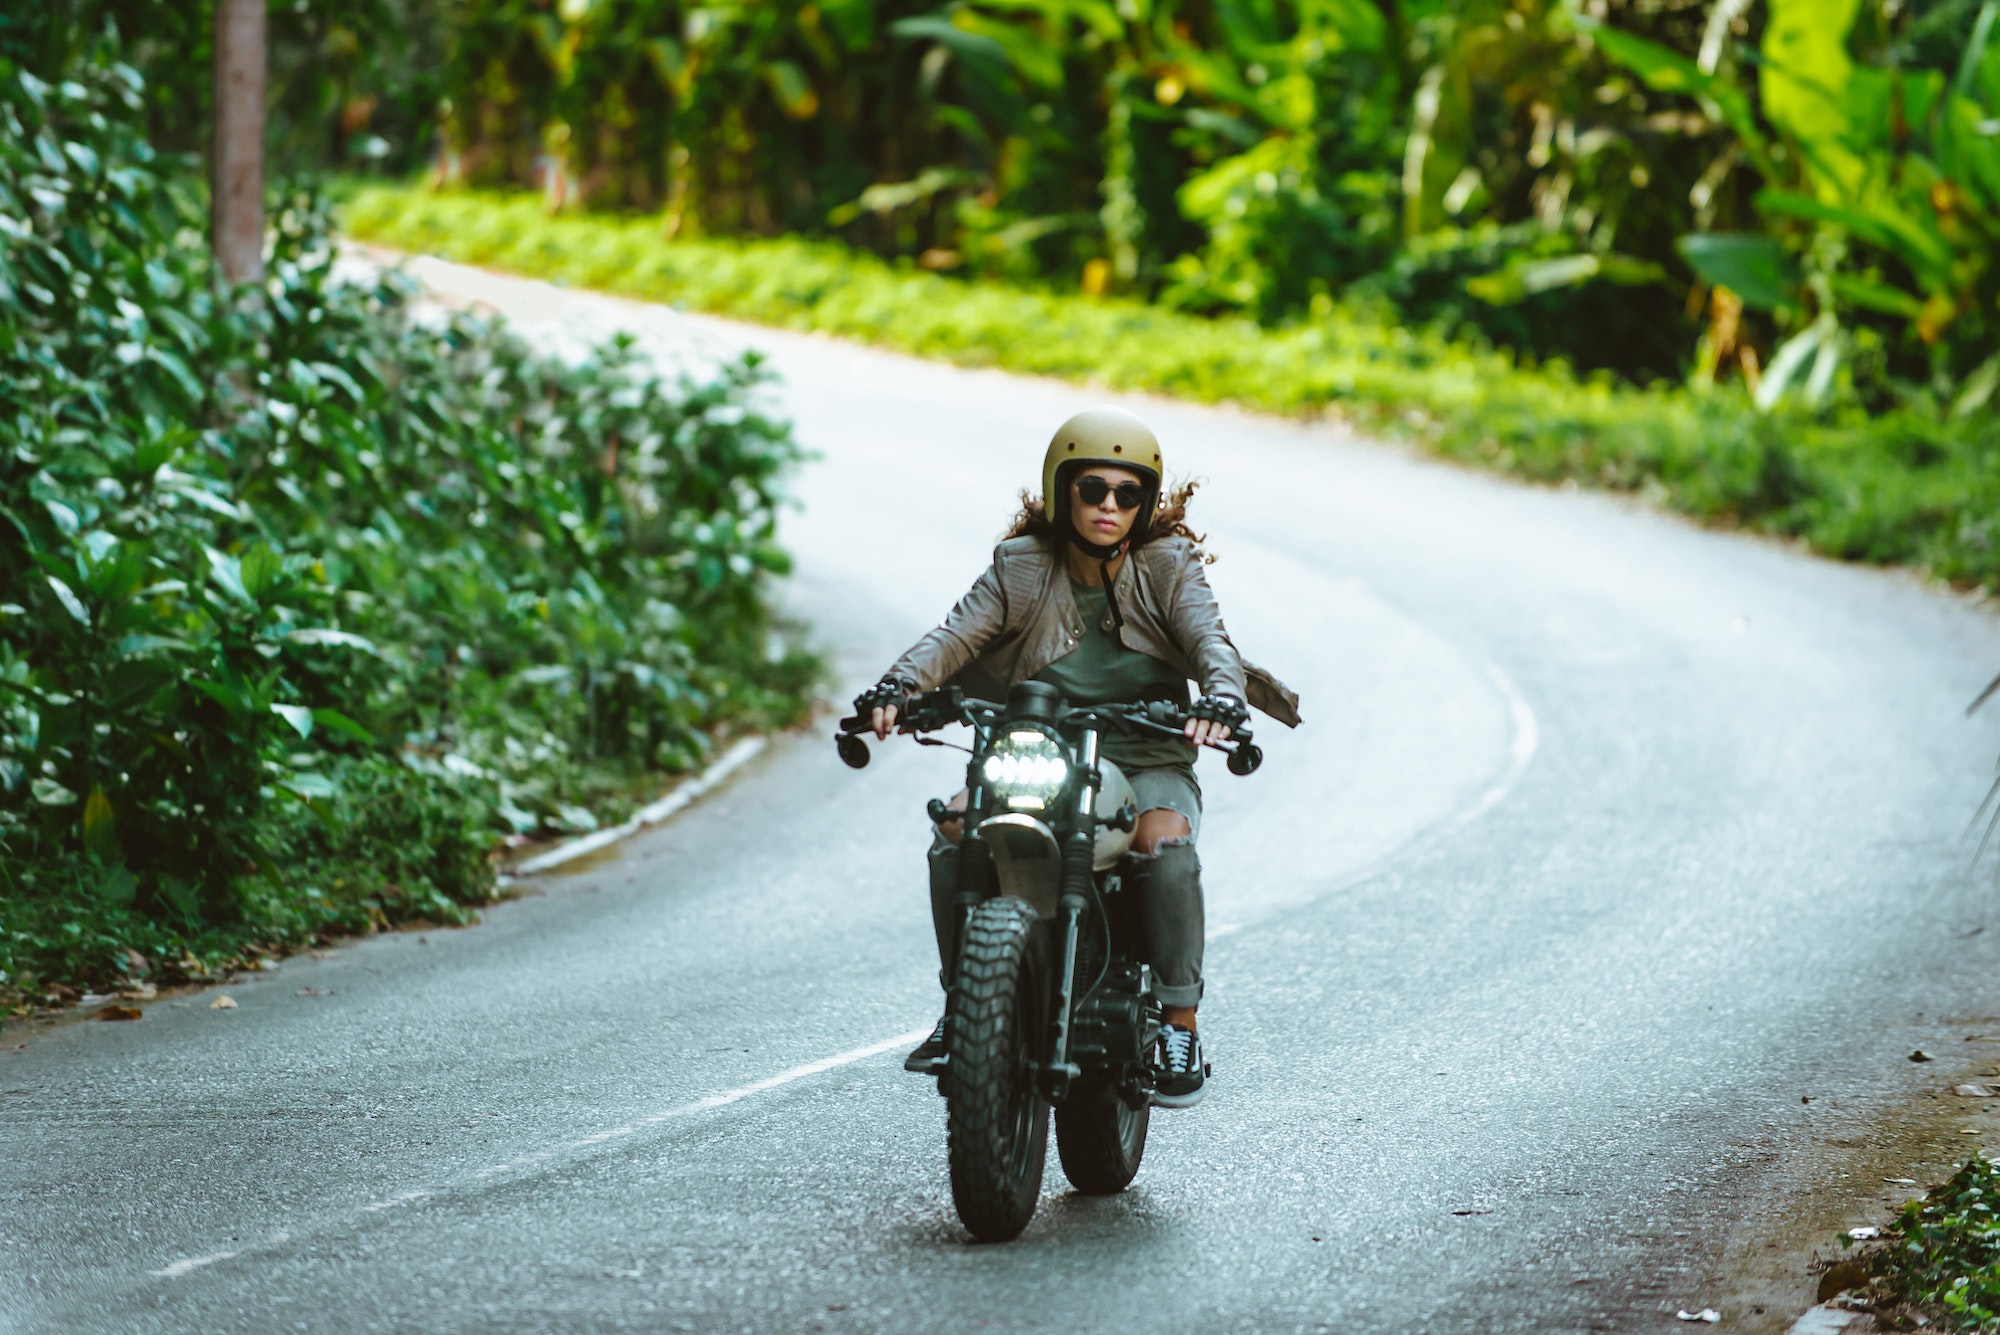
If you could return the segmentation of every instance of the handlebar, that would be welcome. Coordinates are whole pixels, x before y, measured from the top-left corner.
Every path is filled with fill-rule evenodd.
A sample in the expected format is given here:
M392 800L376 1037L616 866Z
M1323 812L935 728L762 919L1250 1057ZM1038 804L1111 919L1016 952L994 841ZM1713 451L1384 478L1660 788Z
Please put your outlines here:
M954 724L998 724L1006 719L1006 706L965 697L960 687L944 687L912 697L898 709L896 732L908 734L935 731ZM1135 704L1082 706L1066 710L1056 720L1058 727L1090 726L1182 738L1191 715L1168 700ZM843 760L855 769L867 765L869 752L861 736L873 731L872 719L857 714L839 720L835 742ZM1227 754L1229 771L1241 776L1256 771L1263 758L1249 728L1236 728L1228 741L1204 743Z

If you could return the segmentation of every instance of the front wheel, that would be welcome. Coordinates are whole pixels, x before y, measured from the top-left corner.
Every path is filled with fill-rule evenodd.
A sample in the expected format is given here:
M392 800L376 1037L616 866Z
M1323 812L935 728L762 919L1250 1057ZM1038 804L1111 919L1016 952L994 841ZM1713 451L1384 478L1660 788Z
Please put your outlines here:
M1060 1161L1065 1175L1079 1192L1090 1195L1109 1195L1123 1190L1136 1176L1144 1151L1149 1124L1150 1106L1131 1107L1112 1084L1095 1082L1079 1088L1055 1111L1055 1125Z
M1048 990L1046 933L1033 909L1018 899L1002 897L980 903L967 918L954 987L950 991L947 1037L948 1155L954 1204L964 1225L981 1241L1009 1241L1024 1231L1036 1208L1045 1166L1050 1109L1039 1088L1037 1072Z

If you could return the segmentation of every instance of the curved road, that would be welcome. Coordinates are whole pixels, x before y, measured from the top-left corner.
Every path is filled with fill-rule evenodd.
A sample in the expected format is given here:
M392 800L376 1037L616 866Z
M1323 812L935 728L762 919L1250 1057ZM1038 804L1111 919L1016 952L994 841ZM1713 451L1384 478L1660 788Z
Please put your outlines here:
M1302 692L1306 728L1265 727L1266 767L1245 781L1206 758L1210 995L1202 1016L1217 1073L1199 1110L1159 1114L1139 1182L1117 1199L1072 1197L1052 1164L1041 1213L1017 1244L974 1247L953 1220L942 1162L943 1104L896 1061L939 1004L921 878L924 798L954 786L953 755L890 744L862 774L840 768L822 733L784 739L716 795L466 931L396 936L286 963L211 1011L207 992L153 1005L141 1025L68 1024L0 1057L0 1329L27 1331L1523 1331L1676 1329L1675 1310L1722 1303L1730 1230L1827 1173L1821 1147L1911 1093L1910 1048L1938 1041L1937 1017L1990 1009L2000 931L1956 941L1993 920L1989 878L1969 874L1961 829L1990 775L1994 730L1960 711L2000 662L2000 623L1908 576L1837 567L1761 542L1704 532L1607 497L1516 487L1313 427L1145 401L1174 469L1210 478L1194 513L1221 559L1211 571L1238 643ZM871 678L971 581L1054 423L1102 394L711 322L422 262L437 289L506 309L552 340L632 326L660 348L763 346L814 462L789 525L797 609L838 658L844 692ZM1809 1299L1781 1311L1724 1310L1731 1328L1781 1328Z

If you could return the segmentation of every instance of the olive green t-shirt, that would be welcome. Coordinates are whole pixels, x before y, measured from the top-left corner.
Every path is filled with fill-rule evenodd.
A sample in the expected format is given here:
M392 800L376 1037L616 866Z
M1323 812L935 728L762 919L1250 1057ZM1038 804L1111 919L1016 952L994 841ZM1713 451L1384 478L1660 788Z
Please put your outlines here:
M1170 699L1185 708L1189 700L1187 682L1163 661L1123 646L1106 624L1108 607L1105 589L1071 581L1071 588L1085 630L1076 648L1041 671L1034 679L1057 687L1072 706ZM1124 770L1167 765L1192 765L1197 752L1186 740L1151 734L1108 732L1103 735L1101 753Z

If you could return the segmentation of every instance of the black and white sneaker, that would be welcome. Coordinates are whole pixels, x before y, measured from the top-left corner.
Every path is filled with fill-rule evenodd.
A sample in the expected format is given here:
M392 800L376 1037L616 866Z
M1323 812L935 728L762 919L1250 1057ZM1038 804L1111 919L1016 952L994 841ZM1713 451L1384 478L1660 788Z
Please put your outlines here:
M1199 1036L1194 1030L1171 1024L1161 1027L1155 1050L1155 1085L1152 1102L1156 1107L1181 1108L1193 1106L1201 1100L1208 1071Z
M941 1016L931 1034L907 1055L903 1065L906 1071L924 1074L933 1074L937 1063L941 1062L946 1055L945 1038L945 1018Z

